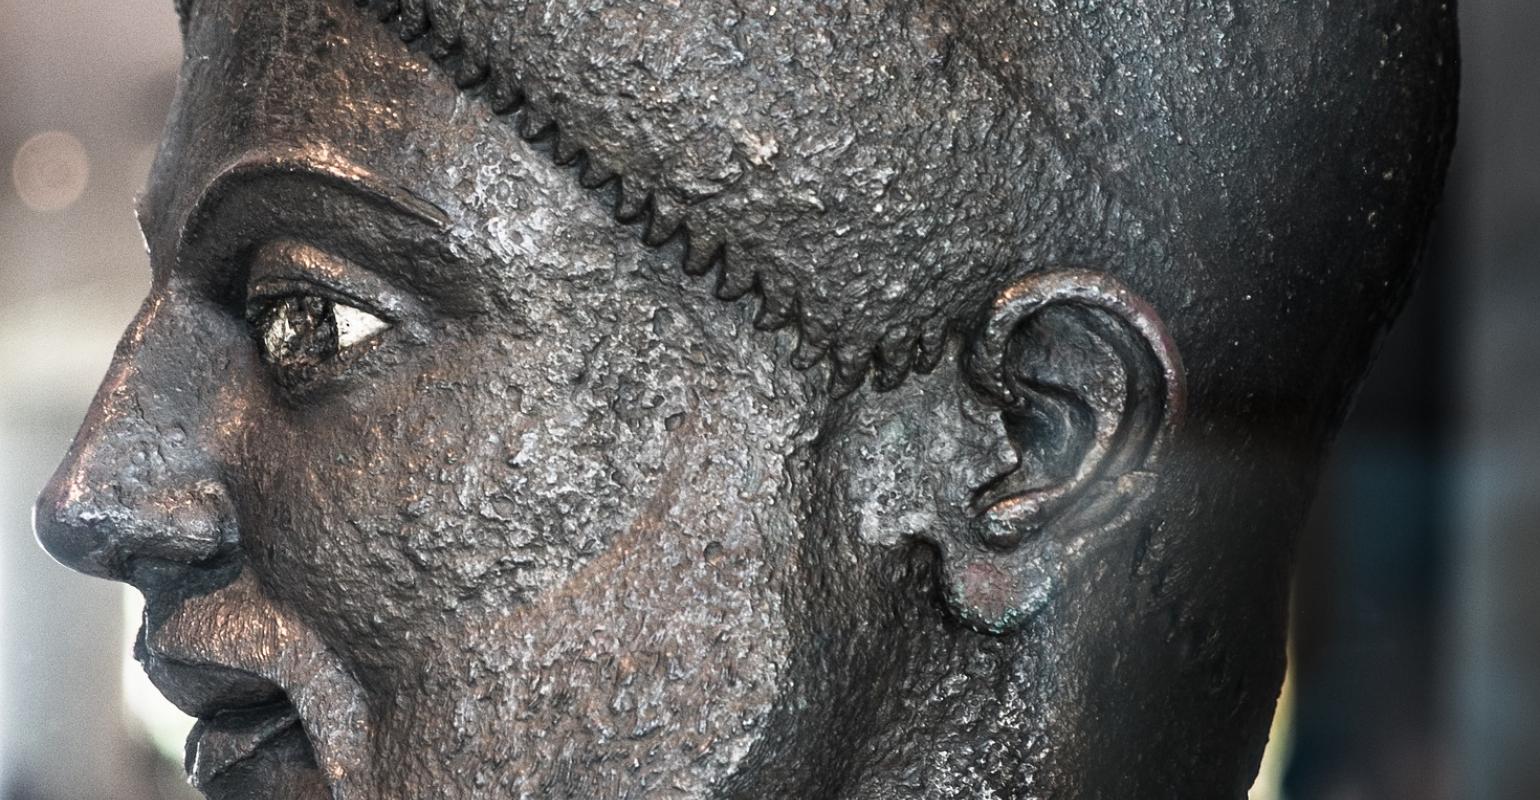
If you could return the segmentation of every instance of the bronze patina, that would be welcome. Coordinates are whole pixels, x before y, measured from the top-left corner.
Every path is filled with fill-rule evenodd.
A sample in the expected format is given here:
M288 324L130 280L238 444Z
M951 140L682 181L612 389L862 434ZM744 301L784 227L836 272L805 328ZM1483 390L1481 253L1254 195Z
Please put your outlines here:
M186 61L141 213L155 281L67 458L37 506L38 536L55 557L81 571L134 584L148 600L137 655L164 694L199 720L187 748L191 779L210 798L1241 798L1258 764L1281 675L1291 545L1324 451L1381 336L1405 298L1451 145L1457 55L1451 5L1429 1L673 0L201 0L183 5Z

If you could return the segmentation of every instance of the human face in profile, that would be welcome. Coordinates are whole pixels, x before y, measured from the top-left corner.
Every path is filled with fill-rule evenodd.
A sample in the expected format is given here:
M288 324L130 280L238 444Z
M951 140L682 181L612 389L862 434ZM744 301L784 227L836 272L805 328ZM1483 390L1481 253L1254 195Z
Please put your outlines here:
M137 652L156 685L199 722L187 748L193 782L210 797L605 796L699 796L765 736L767 717L786 680L796 499L786 460L814 430L805 377L775 364L777 339L750 332L748 310L719 302L676 270L677 254L648 250L564 170L349 3L285 4L209 0L192 17L179 96L142 210L155 279L70 454L38 504L39 537L57 558L85 572L133 583L149 605Z
M148 599L139 657L164 692L201 721L188 746L193 779L210 797L951 797L1206 795L1254 772L1281 675L1290 544L1322 453L1399 294L1442 167L1454 63L1451 12L1411 4L1259 4L1253 16L1174 4L895 3L872 15L825 3L686 4L657 14L622 3L435 3L432 36L424 3L205 1L192 9L180 93L141 213L156 279L72 450L38 505L38 535L61 562L140 587ZM641 188L606 196L559 162L589 157ZM544 112L509 111L511 80ZM537 143L551 114L572 138Z

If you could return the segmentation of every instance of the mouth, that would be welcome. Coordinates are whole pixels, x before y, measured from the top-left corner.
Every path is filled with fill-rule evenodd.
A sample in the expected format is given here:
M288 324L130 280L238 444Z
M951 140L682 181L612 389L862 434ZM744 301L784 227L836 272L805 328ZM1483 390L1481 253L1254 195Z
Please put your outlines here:
M278 685L244 671L215 665L193 665L145 655L141 660L152 682L176 706L197 720L186 742L185 768L193 786L207 794L222 777L249 761L281 749L293 751L296 745L310 763L298 766L315 766L304 739L300 714Z
M187 742L186 765L192 784L212 800L234 800L260 797L339 800L366 795L371 765L363 688L308 624L268 598L250 572L244 569L220 589L182 597L150 595L134 653L153 683L172 703L198 720Z

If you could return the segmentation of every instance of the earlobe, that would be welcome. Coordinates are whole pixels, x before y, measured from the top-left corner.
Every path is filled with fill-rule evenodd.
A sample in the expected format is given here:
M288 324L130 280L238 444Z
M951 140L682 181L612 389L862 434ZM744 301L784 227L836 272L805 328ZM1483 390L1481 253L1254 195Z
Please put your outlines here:
M982 630L999 633L1012 628L1045 602L1069 552L1082 550L1093 536L1103 538L1142 520L1165 453L1184 415L1184 377L1178 352L1155 310L1119 282L1105 274L1077 269L1035 273L1000 293L965 354L968 381L997 408L1019 457L1017 469L975 489L971 517L961 540L942 543L947 598L959 618Z

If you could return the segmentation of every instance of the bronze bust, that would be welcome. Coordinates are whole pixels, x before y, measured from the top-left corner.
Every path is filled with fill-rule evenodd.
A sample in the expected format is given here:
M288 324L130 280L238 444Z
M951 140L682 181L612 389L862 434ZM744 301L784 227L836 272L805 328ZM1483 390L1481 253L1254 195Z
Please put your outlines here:
M210 798L1240 798L1257 766L1281 675L1290 547L1323 453L1380 336L1404 299L1451 145L1456 61L1452 9L1426 0L1106 2L507 0L197 0L183 5L186 56L170 123L140 210L155 279L72 450L37 505L38 537L66 565L137 586L148 602L137 653L157 686L199 722L187 746L191 779Z

